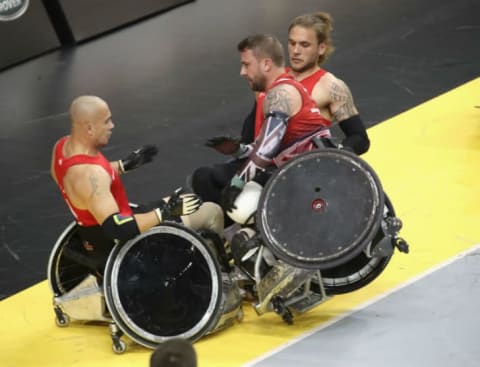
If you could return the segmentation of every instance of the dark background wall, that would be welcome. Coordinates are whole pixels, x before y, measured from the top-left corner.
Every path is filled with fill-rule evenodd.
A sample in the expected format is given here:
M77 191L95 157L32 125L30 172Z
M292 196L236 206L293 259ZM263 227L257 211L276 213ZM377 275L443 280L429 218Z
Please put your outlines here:
M0 37L1 41L0 62L0 70L8 66L56 48L60 46L60 42L56 35L55 31L41 0L32 0L25 13L18 18L10 21L0 21Z
M72 46L79 42L89 39L152 15L189 2L193 0L76 0L30 0L25 13L16 19L8 21L0 21L0 33L2 45L0 55L0 70L37 56L41 54L63 46Z
M58 0L70 25L74 37L76 41L81 41L98 35L102 33L119 27L130 22L138 20L157 12L167 10L173 7L193 0L80 0Z

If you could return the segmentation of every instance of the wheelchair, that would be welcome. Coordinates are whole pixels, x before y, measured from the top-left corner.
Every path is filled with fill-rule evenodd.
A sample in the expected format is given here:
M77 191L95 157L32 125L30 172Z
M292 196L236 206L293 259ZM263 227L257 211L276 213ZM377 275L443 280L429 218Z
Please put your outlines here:
M346 150L319 147L294 154L281 162L263 187L254 181L247 183L235 202L236 209L226 213L242 227L232 238L231 249L235 262L239 283L253 301L254 308L258 315L271 311L278 313L286 323L291 324L295 314L301 314L324 302L335 295L353 291L368 285L383 272L396 250L408 253L408 243L398 235L403 223L396 217L392 203L384 192L376 172L363 159Z
M127 344L121 339L124 334L137 343L150 348L154 348L170 338L184 338L193 342L205 335L224 329L243 317L242 300L239 289L225 268L220 265L212 245L198 233L176 223L168 223L157 226L129 241L118 244L113 248L108 258L102 280L93 275L88 264L88 257L75 223L71 223L58 238L51 253L48 265L48 282L53 293L53 304L57 325L61 327L68 326L71 320L104 322L109 324L113 351L118 354L125 352Z

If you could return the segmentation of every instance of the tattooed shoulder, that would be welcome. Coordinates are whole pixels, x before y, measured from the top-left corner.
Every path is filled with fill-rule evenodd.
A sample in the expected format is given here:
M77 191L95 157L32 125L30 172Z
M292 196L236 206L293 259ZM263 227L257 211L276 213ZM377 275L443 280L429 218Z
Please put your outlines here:
M335 79L331 84L329 90L331 101L331 110L333 116L336 121L341 121L357 114L358 112L354 104L352 95L350 90L346 83L339 79Z
M263 110L264 114L266 114L271 111L275 111L282 112L290 116L292 109L292 105L291 96L289 90L283 86L277 86L268 92L265 98L263 106Z
M100 190L99 180L98 176L92 173L91 172L89 176L90 190L90 196L92 197L97 196L101 194L101 188Z

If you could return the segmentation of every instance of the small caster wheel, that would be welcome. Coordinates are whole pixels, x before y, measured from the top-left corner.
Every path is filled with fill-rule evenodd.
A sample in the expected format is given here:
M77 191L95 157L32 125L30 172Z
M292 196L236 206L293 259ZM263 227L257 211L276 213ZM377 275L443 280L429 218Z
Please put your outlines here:
M404 239L400 238L396 238L395 241L395 245L398 249L400 252L408 254L409 252L409 246L407 242Z
M276 296L272 298L272 302L273 308L276 313L281 316L283 321L289 325L293 325L293 315L290 310L286 307L284 302L282 298L278 296Z
M125 341L119 340L118 341L114 341L112 345L112 349L115 354L121 354L125 352L127 348Z
M287 324L289 325L293 325L293 316L290 311L286 311L282 316L283 321Z
M55 317L55 322L58 327L66 327L69 325L70 321L69 316L65 314L60 314L62 315L57 315L56 319Z

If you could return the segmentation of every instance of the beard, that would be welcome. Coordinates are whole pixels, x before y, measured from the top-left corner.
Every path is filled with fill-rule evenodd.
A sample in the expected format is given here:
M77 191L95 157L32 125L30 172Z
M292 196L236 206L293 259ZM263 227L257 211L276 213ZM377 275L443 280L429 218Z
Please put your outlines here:
M266 88L266 78L263 76L259 76L258 78L250 80L250 86L252 90L252 91L259 92L264 92Z
M307 61L304 65L300 66L296 66L291 63L290 66L291 70L292 70L297 73L302 73L308 70L315 68L317 65L317 59L313 60L311 60Z

